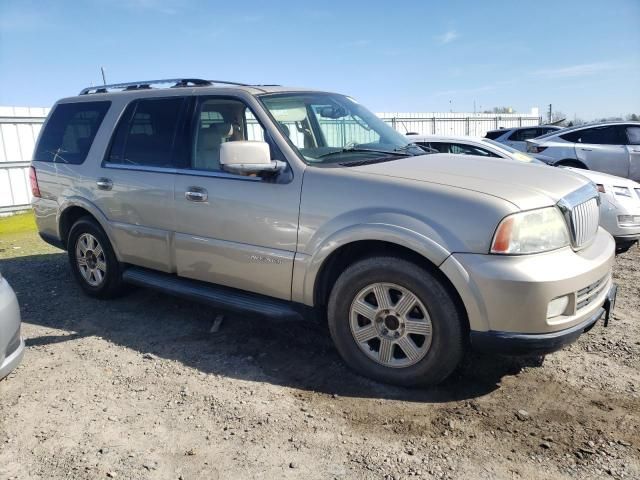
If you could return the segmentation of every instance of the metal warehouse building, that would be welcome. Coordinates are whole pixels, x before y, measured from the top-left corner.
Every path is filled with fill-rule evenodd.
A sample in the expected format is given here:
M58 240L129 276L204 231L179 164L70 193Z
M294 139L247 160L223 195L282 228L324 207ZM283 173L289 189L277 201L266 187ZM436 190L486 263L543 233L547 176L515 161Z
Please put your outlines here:
M28 169L37 137L50 108L26 107L0 107L0 214L29 208L30 196ZM401 133L413 132L426 135L459 135L482 136L488 131L502 127L507 128L538 125L542 121L534 108L530 114L495 114L423 112L413 113L378 113L377 115Z

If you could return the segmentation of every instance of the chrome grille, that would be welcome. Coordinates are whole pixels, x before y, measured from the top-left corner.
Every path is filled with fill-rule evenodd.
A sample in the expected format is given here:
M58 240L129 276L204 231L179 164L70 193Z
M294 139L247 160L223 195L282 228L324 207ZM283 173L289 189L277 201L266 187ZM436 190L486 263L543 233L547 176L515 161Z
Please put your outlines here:
M584 202L575 206L571 211L570 217L572 230L573 243L576 248L584 246L590 242L597 232L599 221L599 207L597 198L592 198Z
M576 294L576 311L580 311L581 309L586 307L592 303L603 291L607 286L610 275L607 275L596 282L580 290Z

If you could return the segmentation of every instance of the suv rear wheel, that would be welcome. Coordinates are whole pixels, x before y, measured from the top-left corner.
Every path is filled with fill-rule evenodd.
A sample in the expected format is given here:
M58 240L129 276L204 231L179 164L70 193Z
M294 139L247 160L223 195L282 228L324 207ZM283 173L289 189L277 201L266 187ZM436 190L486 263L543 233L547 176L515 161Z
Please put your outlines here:
M372 257L353 264L342 273L331 292L328 308L328 318L331 335L339 352L348 365L361 374L378 381L405 386L421 386L434 385L442 381L453 372L463 356L463 321L452 297L439 279L430 272L403 259L394 257Z
M88 295L99 298L110 298L116 296L120 293L122 284L121 269L108 238L100 226L91 217L82 217L72 227L69 234L67 248L70 264L75 277L82 288Z

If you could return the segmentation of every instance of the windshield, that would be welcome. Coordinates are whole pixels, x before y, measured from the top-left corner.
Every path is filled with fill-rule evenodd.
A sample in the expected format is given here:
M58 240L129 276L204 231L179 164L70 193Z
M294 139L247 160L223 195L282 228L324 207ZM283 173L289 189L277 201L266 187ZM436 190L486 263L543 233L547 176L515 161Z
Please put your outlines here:
M507 145L487 138L483 138L482 141L509 153L511 158L524 162L531 163L544 163L536 158L516 149L511 147Z
M261 96L260 99L276 121L280 130L296 148L307 164L359 163L368 161L399 158L404 156L423 155L425 151L389 126L375 115L349 97L336 94L305 92Z

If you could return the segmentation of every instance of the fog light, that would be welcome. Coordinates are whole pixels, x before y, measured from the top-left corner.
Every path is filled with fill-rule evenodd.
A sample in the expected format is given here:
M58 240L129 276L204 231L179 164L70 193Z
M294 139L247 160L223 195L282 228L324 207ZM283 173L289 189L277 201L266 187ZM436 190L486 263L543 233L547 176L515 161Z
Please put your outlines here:
M618 224L621 226L640 226L640 215L618 215Z
M550 319L562 315L565 311L569 303L569 296L562 296L564 297L559 297L549 302L547 310L547 318Z

